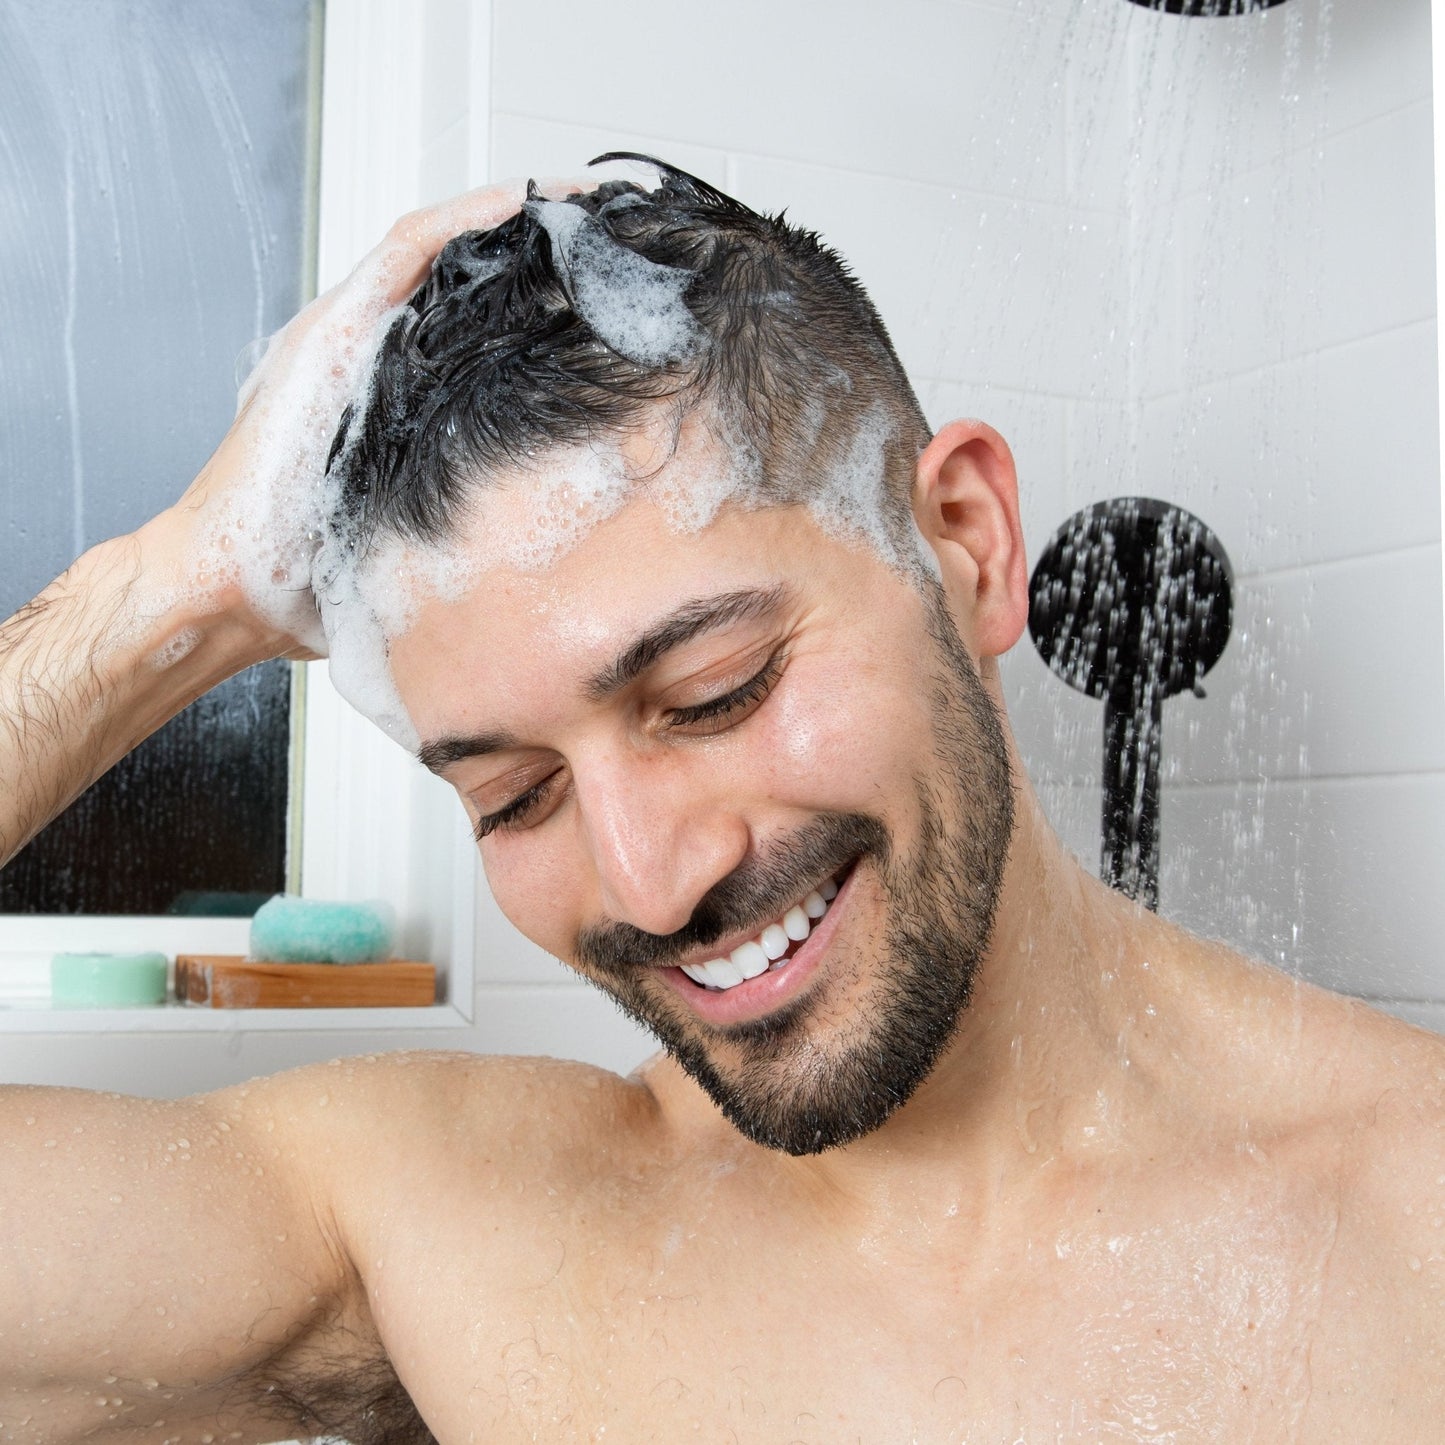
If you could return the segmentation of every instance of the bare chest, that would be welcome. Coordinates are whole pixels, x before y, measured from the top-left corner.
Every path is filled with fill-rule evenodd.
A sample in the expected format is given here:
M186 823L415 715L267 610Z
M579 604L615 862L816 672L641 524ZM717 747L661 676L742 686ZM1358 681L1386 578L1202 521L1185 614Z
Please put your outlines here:
M504 1242L478 1216L393 1254L377 1279L374 1308L397 1369L443 1444L451 1441L732 1439L747 1441L1268 1440L1336 1438L1323 1430L1301 1435L1311 1402L1310 1353L1324 1313L1328 1221L1250 1211L1109 1226L1097 1218L971 1240L959 1229L847 1236L791 1220L699 1208L690 1215L678 1199L664 1216L558 1207Z

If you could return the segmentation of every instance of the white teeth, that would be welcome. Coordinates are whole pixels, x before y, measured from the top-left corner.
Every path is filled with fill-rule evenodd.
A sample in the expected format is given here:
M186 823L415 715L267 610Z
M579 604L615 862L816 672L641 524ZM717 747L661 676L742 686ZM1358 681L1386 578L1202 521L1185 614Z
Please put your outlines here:
M739 950L735 950L727 959L710 960L706 967L709 975L708 982L718 987L727 988L742 982L747 976L736 956Z
M755 941L750 941L733 950L730 956L730 961L740 972L743 979L750 979L766 971L770 960L762 947Z
M769 963L781 957L787 950L790 940L789 936L782 925L775 923L764 929L758 941Z
M809 936L813 925L827 911L828 903L838 892L836 885L830 880L787 911L781 921L768 925L757 939L747 941L732 951L729 957L713 959L703 963L682 966L682 971L696 983L715 990L726 990L773 968L785 967L784 957L791 943L801 942Z

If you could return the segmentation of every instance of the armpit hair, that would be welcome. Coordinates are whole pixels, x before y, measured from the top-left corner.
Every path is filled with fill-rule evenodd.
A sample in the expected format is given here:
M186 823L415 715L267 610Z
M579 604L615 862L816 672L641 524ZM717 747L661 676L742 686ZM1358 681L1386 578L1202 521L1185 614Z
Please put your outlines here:
M386 1354L379 1350L373 1357L359 1361L342 1372L307 1374L288 1369L284 1377L269 1371L249 1379L244 1387L250 1406L282 1421L303 1440L336 1439L355 1445L438 1445Z

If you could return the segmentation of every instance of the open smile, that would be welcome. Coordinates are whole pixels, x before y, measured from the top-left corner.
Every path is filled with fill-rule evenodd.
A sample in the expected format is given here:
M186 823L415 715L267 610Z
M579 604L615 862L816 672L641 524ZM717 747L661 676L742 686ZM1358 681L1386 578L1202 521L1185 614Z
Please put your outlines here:
M763 1016L796 996L805 986L837 929L837 918L847 899L856 864L852 864L801 898L780 917L726 955L661 971L694 1011L713 1023L730 1023Z

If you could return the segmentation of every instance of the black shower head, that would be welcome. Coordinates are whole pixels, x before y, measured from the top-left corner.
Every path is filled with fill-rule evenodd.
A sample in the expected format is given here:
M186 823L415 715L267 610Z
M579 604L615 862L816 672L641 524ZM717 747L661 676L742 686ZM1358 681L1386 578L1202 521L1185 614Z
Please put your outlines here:
M1196 17L1213 17L1236 16L1264 10L1280 4L1284 0L1131 0L1135 5L1169 14Z

